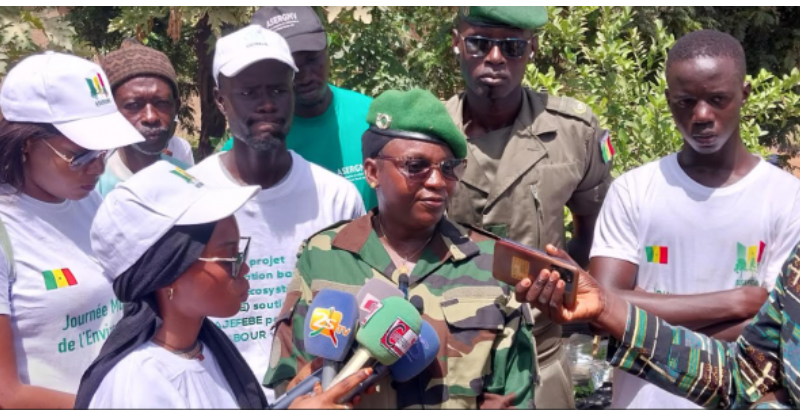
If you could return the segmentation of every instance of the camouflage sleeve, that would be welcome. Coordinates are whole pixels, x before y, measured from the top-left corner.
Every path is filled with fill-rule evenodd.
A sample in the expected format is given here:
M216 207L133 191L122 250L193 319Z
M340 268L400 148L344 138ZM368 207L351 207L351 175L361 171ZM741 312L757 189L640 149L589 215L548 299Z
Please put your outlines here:
M586 146L586 154L584 175L567 204L568 208L574 215L581 216L595 214L599 211L612 180L610 171L613 159L613 148L609 131L600 127L597 118L593 115L591 127L582 124Z
M670 325L656 316L630 304L624 337L609 348L609 362L624 371L637 376L673 394L687 399L705 408L725 409L729 408L774 407L778 404L758 402L764 395L800 384L797 368L800 363L800 347L796 341L800 330L793 313L800 311L800 259L796 250L786 263L768 300L744 330L736 343L725 343L681 327Z
M288 384L301 368L312 358L305 352L304 345L303 330L304 322L312 296L310 287L305 278L309 274L305 273L308 261L305 255L306 243L301 248L294 276L288 287L285 303L276 322L270 357L269 368L263 380L263 385L274 390L277 397L284 393Z
M535 384L538 380L538 366L532 329L533 325L532 316L527 304L522 305L515 301L511 295L505 307L506 320L502 335L496 339L492 352L492 374L488 376L489 380L486 386L486 392L503 396L514 394L514 398L511 404L514 408L523 409L534 409L534 396ZM503 288L506 293L510 290Z

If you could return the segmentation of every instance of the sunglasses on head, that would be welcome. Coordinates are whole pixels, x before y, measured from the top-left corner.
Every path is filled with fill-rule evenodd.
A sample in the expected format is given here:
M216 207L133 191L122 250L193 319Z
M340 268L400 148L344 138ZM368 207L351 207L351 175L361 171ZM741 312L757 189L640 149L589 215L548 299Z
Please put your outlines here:
M506 58L513 59L519 59L524 57L528 43L529 45L532 39L513 38L497 39L478 36L461 36L465 47L465 53L469 56L477 58L487 56L495 46L498 46L501 52Z
M396 158L379 155L375 159L383 160L392 162L404 176L412 180L419 181L424 181L429 177L433 169L438 169L446 180L453 181L459 181L465 170L466 166L466 159L449 159L435 164L423 158Z
M86 151L71 157L68 157L51 145L46 139L42 141L58 156L67 163L70 169L74 171L79 170L93 162L99 158L104 158L108 152L107 150L99 151L94 150Z
M249 237L241 237L238 252L236 258L221 258L217 257L213 258L199 258L198 261L209 262L216 262L231 263L231 275L235 280L239 274L247 260L249 253L250 242L251 238Z

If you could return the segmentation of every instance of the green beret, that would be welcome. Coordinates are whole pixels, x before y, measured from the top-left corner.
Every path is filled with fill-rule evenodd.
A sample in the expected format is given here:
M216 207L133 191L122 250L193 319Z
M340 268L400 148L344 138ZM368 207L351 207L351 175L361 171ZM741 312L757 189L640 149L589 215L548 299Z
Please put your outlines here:
M367 115L367 122L370 126L369 130L379 135L395 138L401 138L439 143L449 146L456 158L465 158L467 154L466 136L457 128L442 102L427 90L414 89L409 91L390 90L383 93L373 100Z
M545 6L463 6L459 8L459 15L463 20L476 25L504 25L522 29L531 30L538 28L546 24L548 19L547 10Z

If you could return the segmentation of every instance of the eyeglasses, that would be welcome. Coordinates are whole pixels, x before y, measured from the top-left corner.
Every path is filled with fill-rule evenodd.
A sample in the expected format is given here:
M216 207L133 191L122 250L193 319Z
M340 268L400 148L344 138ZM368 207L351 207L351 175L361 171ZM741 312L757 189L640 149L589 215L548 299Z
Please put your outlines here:
M70 157L68 157L51 145L46 139L42 141L58 156L68 164L70 169L76 171L81 169L99 158L104 158L108 152L107 150L99 151L90 150Z
M396 158L379 155L374 159L384 160L392 162L404 176L412 180L419 181L423 181L427 179L434 168L438 169L446 180L453 181L459 181L465 170L466 166L466 159L448 159L436 164L425 159L417 158Z
M489 54L494 47L498 46L501 52L506 58L513 59L521 59L525 54L526 48L532 39L511 38L501 39L488 38L480 36L469 36L465 37L461 36L465 46L465 53L470 56L476 58L483 57Z
M237 278L248 257L251 238L249 237L240 237L240 248L236 258L199 258L198 261L211 262L221 262L232 263L231 272L233 279Z

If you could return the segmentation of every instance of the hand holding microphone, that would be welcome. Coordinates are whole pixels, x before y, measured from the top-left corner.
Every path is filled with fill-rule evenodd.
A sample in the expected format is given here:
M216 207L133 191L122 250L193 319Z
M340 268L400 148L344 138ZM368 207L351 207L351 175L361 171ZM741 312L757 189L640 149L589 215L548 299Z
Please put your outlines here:
M318 381L313 388L313 393L308 393L299 397L290 404L289 409L339 409L350 410L358 401L358 397L349 396L345 402L344 397L353 390L369 377L373 373L373 369L367 368L358 371L341 382L334 384L328 391L323 391L321 384Z
M426 322L422 320L420 333L416 343L413 344L406 354L391 366L380 364L374 368L375 372L368 378L362 382L341 401L347 403L376 383L387 374L391 374L392 379L397 382L405 382L409 381L421 373L435 361L440 347L440 341L438 336L432 326Z
M272 409L286 409L298 398L313 391L315 384L319 381L325 389L332 385L328 382L335 377L337 363L345 359L354 341L358 323L358 306L354 296L347 293L328 289L324 289L317 294L310 306L304 322L304 342L306 352L323 360L322 368L318 370L288 391L274 403Z

